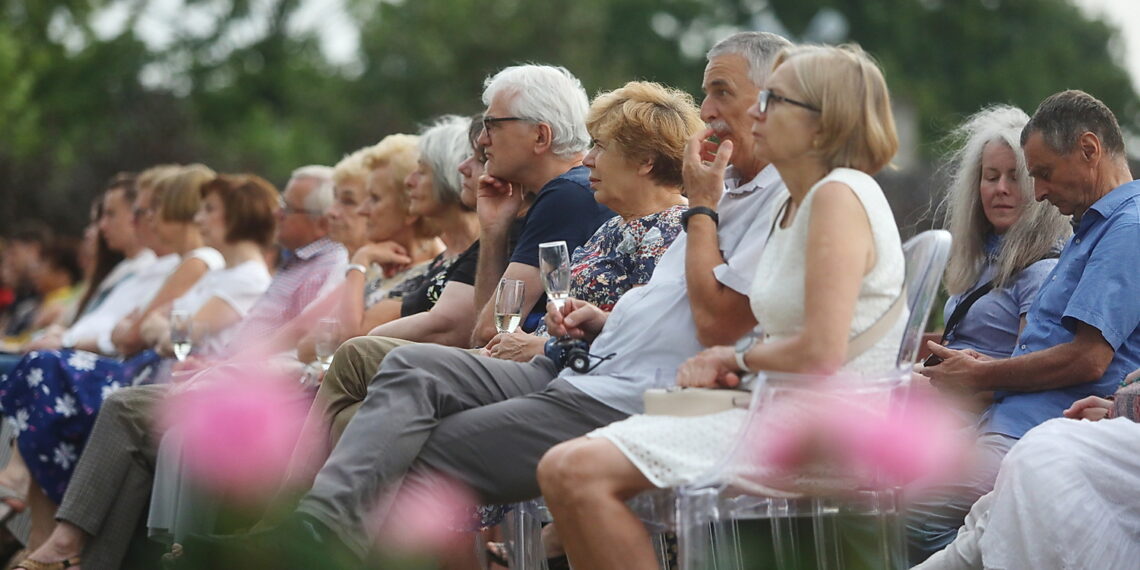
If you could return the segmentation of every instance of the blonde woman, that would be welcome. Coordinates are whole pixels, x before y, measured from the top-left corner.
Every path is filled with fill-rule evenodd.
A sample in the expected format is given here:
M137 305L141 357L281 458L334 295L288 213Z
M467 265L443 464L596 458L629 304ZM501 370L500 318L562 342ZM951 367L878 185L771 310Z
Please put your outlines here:
M904 323L901 318L882 339L854 359L848 359L848 340L877 322L901 293L905 269L900 240L889 205L871 175L886 165L898 147L886 84L877 65L858 47L802 47L783 50L751 113L757 153L778 170L790 194L758 263L759 268L749 296L754 314L767 333L764 339L747 347L713 346L685 362L678 373L677 384L695 387L732 387L746 371L766 370L825 374L843 370L857 374L893 367ZM681 485L708 471L727 452L747 413L741 409L698 417L634 416L550 449L538 466L538 479L572 564L582 568L648 569L658 567L646 530L623 501L645 490ZM719 184L732 150L731 140L720 145L712 165L701 164L700 149L707 132L690 140L685 164L686 184ZM564 333L561 324L551 319L552 334Z

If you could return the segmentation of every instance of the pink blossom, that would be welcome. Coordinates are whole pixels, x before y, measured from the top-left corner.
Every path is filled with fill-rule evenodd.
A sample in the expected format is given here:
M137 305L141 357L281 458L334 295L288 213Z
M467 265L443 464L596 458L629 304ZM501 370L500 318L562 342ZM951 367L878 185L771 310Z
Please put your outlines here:
M751 459L755 464L755 478L774 489L795 490L787 487L794 481L808 479L815 481L815 489L838 491L856 488L878 488L932 481L950 474L961 463L967 448L962 438L962 425L947 403L928 395L897 388L891 393L858 393L850 388L857 379L839 380L807 388L787 390L765 402L748 429Z
M400 488L388 509L379 509L380 516L375 522L377 542L383 547L406 553L420 553L437 554L454 551L469 546L469 535L460 530L470 523L476 503L475 495L464 485L443 475L429 474L408 479Z
M285 378L266 378L264 362L259 365L236 366L232 365L211 369L207 378L197 378L192 388L173 395L165 402L161 411L161 425L171 434L181 437L183 459L188 475L200 481L208 488L243 501L257 502L270 498L279 488L294 450L299 445L309 445L308 441L298 442L309 403L295 383Z

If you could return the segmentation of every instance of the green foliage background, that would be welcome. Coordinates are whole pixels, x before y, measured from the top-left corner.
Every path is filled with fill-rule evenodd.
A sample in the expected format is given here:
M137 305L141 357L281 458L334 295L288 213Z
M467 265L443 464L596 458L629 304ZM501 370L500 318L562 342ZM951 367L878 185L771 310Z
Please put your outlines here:
M18 219L39 218L64 231L77 232L85 220L87 203L111 174L163 162L203 162L221 171L254 171L280 183L296 165L330 162L391 132L413 131L438 113L478 113L483 77L508 64L531 61L565 65L581 78L590 93L617 87L630 79L650 79L677 86L699 96L704 50L715 40L737 29L769 29L799 40L857 41L881 61L895 97L915 109L922 165L890 176L893 203L903 219L927 205L938 138L963 117L988 103L1012 103L1031 112L1043 96L1068 87L1092 92L1114 109L1127 129L1140 133L1140 100L1109 49L1117 34L1112 24L1088 20L1067 0L489 0L346 0L361 31L359 64L339 67L324 59L315 36L288 33L290 18L302 7L302 0L184 0L187 5L216 8L217 22L211 34L175 36L162 50L150 50L138 35L136 22L147 6L146 0L0 0L0 235ZM117 37L100 37L91 26L92 14L110 7L126 8L129 22ZM267 31L253 42L232 43L234 32L252 17L267 21ZM838 36L815 33L821 14L842 14L847 29ZM148 74L166 77L156 88L141 80Z

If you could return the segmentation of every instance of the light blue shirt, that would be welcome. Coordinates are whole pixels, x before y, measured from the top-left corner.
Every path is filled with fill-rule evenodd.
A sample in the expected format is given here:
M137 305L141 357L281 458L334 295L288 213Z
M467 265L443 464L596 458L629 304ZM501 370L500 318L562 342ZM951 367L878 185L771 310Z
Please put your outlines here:
M1073 341L1078 320L1096 328L1116 352L1104 375L1098 380L1065 388L1035 392L997 392L995 401L982 419L982 431L1020 438L1025 432L1048 419L1056 417L1073 402L1089 395L1105 395L1113 393L1126 375L1140 365L1140 269L1140 182L1130 182L1114 189L1096 202L1085 212L1074 234L1064 249L1055 268L1041 288L1027 316L1027 323L1013 357Z
M1040 286L1046 280L1057 263L1056 258L1038 260L1016 274L1004 288L994 288L977 300L968 310L957 326L946 339L946 346L955 349L971 349L994 358L1009 358L1016 347L1022 314L1026 315L1037 295ZM944 311L945 318L949 318L962 300L981 286L993 280L997 267L992 262L984 268L975 284L961 294L952 296L947 300Z
M578 389L606 405L626 413L635 414L644 412L643 394L647 389L675 386L675 373L680 364L703 348L698 341L686 285L685 268L687 235L681 234L660 259L646 286L630 289L617 302L602 331L592 344L590 352L598 356L615 355L588 374L577 374L567 367L559 375ZM760 253L767 241L775 212L788 196L786 188L774 167L768 166L748 183L737 185L731 177L717 208L720 220L717 232L720 248L726 262L713 269L718 282L746 296L757 268Z

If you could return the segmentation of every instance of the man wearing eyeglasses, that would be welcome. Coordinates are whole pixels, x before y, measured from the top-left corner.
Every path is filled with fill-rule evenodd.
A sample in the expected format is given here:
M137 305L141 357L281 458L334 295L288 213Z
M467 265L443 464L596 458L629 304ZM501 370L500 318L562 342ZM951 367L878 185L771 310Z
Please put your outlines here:
M492 295L501 277L524 281L524 307L535 307L538 313L544 312L543 288L538 269L538 245L543 242L565 240L570 252L587 241L599 226L616 214L595 201L588 182L588 169L580 165L590 139L584 124L589 102L581 83L564 68L535 65L510 66L487 80L482 99L487 106L482 120L484 128L477 142L485 147L486 173L480 183L477 209L481 225L479 258L475 283L475 306L481 308L472 337L472 346L484 346L496 333ZM524 225L513 248L508 244L511 225L525 211Z

